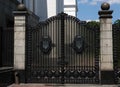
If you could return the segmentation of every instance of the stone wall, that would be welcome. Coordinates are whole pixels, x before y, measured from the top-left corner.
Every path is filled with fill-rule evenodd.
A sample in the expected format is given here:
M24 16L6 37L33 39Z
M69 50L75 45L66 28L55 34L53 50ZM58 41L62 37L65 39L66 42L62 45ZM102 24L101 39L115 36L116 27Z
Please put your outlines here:
M12 13L14 10L17 10L17 5L20 3L17 0L0 0L0 12L1 14L0 14L0 25L1 27L5 28L5 27L13 27L14 24L14 18L13 18L14 16L13 16L13 13ZM12 22L12 23L11 22ZM10 23L11 23L11 24Z
M6 37L4 36L9 36L5 34L7 33L8 35L9 30L7 29L10 27L12 27L13 30L14 24L14 17L12 12L14 11L12 10L17 10L17 5L20 3L16 0L0 0L0 43L1 41L0 46L0 59L1 63L0 61L0 67L8 66L7 65L8 62L6 60L8 59L5 57L7 52L9 51L7 50L9 49L5 48L9 46L3 42L7 41L5 39L10 37ZM12 47L11 45L10 47Z
M28 26L27 27L31 26L32 27L36 26L37 25L39 21L39 17L32 12L30 11L28 11L28 18L27 22Z

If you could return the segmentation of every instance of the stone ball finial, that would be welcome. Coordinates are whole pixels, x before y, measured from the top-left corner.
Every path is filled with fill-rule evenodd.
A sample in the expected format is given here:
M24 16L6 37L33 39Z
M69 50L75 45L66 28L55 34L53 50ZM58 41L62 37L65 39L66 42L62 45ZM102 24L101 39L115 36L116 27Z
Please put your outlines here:
M104 10L109 10L110 8L110 4L106 2L104 2L103 4L102 2L101 9Z
M24 4L19 4L17 8L19 12L20 11L26 11L26 8Z

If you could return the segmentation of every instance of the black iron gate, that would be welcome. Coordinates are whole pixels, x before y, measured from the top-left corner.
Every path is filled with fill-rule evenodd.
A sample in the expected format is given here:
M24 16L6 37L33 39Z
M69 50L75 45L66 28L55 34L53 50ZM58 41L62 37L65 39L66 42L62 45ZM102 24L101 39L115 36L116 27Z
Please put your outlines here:
M61 13L56 16L52 17L48 19L44 22L40 22L37 27L28 27L26 34L26 80L28 83L31 82L50 83L75 83L80 84L88 83L90 84L99 83L99 28L97 27L91 28L87 27L85 22L82 22L76 18L72 16L70 16L64 13Z

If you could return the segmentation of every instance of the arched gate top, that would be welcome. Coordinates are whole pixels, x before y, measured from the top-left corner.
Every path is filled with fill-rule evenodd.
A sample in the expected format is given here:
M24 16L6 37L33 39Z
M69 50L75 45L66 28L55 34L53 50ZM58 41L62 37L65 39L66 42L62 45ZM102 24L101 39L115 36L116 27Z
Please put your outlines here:
M69 15L63 12L60 13L55 16L53 16L49 18L44 21L39 22L38 26L44 25L50 23L50 22L55 20L58 19L59 20L63 17L65 19L73 20L74 21L80 24L86 24L86 22L84 21L82 21L76 17L75 17L71 15Z

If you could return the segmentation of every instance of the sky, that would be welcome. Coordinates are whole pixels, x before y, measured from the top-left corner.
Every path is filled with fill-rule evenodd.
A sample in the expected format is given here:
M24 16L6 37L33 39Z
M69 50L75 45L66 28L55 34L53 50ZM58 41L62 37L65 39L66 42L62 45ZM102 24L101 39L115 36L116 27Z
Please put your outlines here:
M120 19L120 0L77 0L78 2L78 8L77 17L81 20L87 21L90 20L99 20L98 10L99 12L101 9L101 5L103 2L107 2L111 5L110 10L113 10L113 15L112 13L113 17L113 20L112 18L113 24L115 20Z

